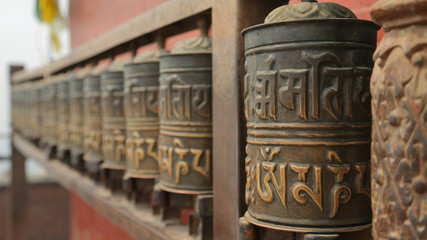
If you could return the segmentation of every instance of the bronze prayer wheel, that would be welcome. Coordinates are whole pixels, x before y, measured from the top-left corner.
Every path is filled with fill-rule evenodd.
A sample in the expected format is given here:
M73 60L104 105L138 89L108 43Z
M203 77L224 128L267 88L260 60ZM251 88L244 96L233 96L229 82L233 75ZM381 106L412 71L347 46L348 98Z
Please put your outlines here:
M245 164L246 179L245 198L248 208L245 217L250 223L263 227L281 230L325 232L356 231L369 228L371 224L370 191L370 143L371 125L369 83L373 64L372 57L376 44L378 26L371 22L357 19L349 9L334 3L318 3L314 1L304 1L298 4L282 6L272 11L267 17L264 24L253 26L244 30L245 52L244 102L247 125L247 140Z
M212 69L211 40L207 35L208 26L203 22L199 22L201 30L200 38L187 39L179 42L175 45L170 54L160 56L160 98L159 102L160 120L159 152L160 164L160 178L159 187L166 191L187 194L200 194L212 192L212 136L211 103Z
M113 191L122 189L122 179L126 166L126 122L124 110L124 76L123 69L125 64L129 62L129 60L114 60L101 75L101 104L103 115L103 136L102 140L103 144L103 153L104 161L101 167L106 170L107 186L111 188Z
M20 124L20 130L25 137L29 138L30 133L30 129L28 127L28 120L29 122L28 115L28 110L29 110L27 106L28 104L28 83L22 83L20 87L19 93L20 95L21 115Z
M427 48L427 24L426 20L427 12L427 0L412 1L408 0L396 1L389 1L379 0L371 8L371 15L375 22L383 26L385 33L374 55L375 64L371 80L372 108L373 123L372 129L372 191L373 229L372 233L373 239L405 239L418 240L427 239L427 131L426 127L427 107Z
M40 120L40 134L41 132L40 146L41 148L45 148L47 144L48 137L47 132L47 126L46 128L48 115L47 112L46 100L47 92L47 81L43 79L40 83L40 96L39 100Z
M24 111L23 106L22 96L24 95L23 92L23 85L21 84L14 87L14 99L15 105L17 109L17 112L14 118L16 120L14 123L15 128L22 133L23 128L23 124L22 122L24 118L22 115Z
M124 178L138 178L153 179L158 177L159 173L158 141L159 129L158 104L159 92L159 64L158 51L154 51L137 55L131 64L124 66L125 86L125 105L126 127L126 142L127 154L126 152L127 166L126 173Z
M35 137L38 141L41 137L41 110L40 106L41 90L41 84L39 80L38 82L34 83L34 87L33 98L32 108L34 108L33 116L34 120L33 127L35 135Z
M66 164L70 164L70 152L71 148L70 137L70 113L69 90L69 84L68 79L66 74L62 74L58 76L57 91L58 96L57 97L57 116L58 124L57 122L58 139L57 156L59 160Z
M100 74L105 70L106 66L104 65L98 65L91 70L83 79L83 112L84 110L83 119L84 143L84 153L83 157L85 169L92 178L96 179L99 177L99 167L103 160L102 149L102 122L101 99L100 78Z
M71 157L70 161L72 166L77 170L82 171L84 170L83 154L84 150L84 113L83 82L84 77L90 72L90 68L86 67L75 72L69 74L69 90L70 112L70 131L71 153Z
M41 90L39 82L31 82L29 88L30 86L29 101L28 105L29 109L29 115L28 120L30 121L29 126L29 127L31 131L31 139L37 146L41 135L40 130L40 117L39 106L40 90Z
M58 142L58 127L57 103L58 99L57 94L58 76L51 76L47 81L45 86L46 92L44 93L44 97L43 104L45 109L45 113L46 117L44 119L45 123L44 126L44 130L47 137L46 144L46 148L49 158L53 158L56 157L56 154Z

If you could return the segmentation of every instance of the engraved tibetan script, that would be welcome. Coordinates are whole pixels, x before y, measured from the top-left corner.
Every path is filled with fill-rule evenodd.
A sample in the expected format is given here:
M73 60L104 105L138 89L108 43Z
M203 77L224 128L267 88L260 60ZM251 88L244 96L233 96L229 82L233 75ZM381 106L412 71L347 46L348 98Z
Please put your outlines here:
M297 118L306 121L312 120L317 121L321 121L325 120L332 121L352 121L356 113L369 117L370 115L370 108L369 81L371 74L371 68L365 67L345 67L342 61L334 54L329 52L320 54L310 54L303 51L302 58L308 68L298 69L259 70L254 73L245 75L245 103L246 117L251 120L250 116L256 116L260 119L278 121L277 119L282 111L286 112L290 111L294 111Z
M279 201L285 211L292 211L292 209L288 209L288 201L294 201L302 207L311 208L315 206L321 213L326 215L330 218L336 217L339 212L340 206L347 204L354 196L364 196L370 199L369 182L369 165L366 163L344 163L340 156L337 152L333 151L328 152L325 164L315 164L276 162L275 158L281 151L280 147L259 147L258 151L263 160L254 162L249 156L245 158L246 188L245 198L248 205L255 204L258 199L268 204ZM334 179L332 184L327 181ZM306 205L310 203L311 207Z
M125 96L126 100L126 104L125 113L127 117L143 117L147 116L148 112L150 112L154 114L158 114L158 87L154 86L155 87L139 87L135 83L130 85L127 89Z
M184 84L182 80L174 74L166 79L167 84L162 84L160 87L160 100L159 98L160 115L165 119L173 119L185 121L187 120L191 120L196 116L206 119L211 119L211 86L206 84L200 84L196 85L192 84Z

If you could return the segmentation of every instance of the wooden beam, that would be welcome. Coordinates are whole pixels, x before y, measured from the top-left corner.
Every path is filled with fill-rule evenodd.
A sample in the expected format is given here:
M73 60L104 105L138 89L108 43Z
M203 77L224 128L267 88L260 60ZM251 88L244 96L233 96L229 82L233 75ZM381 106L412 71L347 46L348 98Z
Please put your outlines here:
M133 41L137 41L140 46L154 41L154 36L149 36L160 30L165 37L176 35L189 30L197 28L195 19L197 15L202 14L210 9L213 0L173 0L165 3L144 13L125 23L82 46L74 50L67 56L44 67L31 71L21 71L13 75L13 82L16 83L40 78L62 71L98 58L108 57L108 53L113 51L116 55L130 50L128 44Z
M27 157L34 159L47 169L49 176L67 190L75 193L92 207L126 232L137 239L147 239L164 240L168 239L177 240L188 240L193 239L188 233L188 227L183 225L174 225L168 226L160 220L160 216L153 216L150 208L137 207L126 200L125 196L115 195L105 188L95 183L87 177L85 177L56 160L48 160L43 152L17 133L14 133L12 139L13 144L19 153Z
M214 0L212 8L213 62L213 85L212 89L213 105L213 150L214 228L214 239L238 239L239 225L238 221L246 209L244 201L244 188L245 184L244 167L246 136L246 122L244 118L243 99L244 58L243 39L240 33L245 28L253 25L262 23L270 11L279 6L284 5L287 1L273 0L269 1L249 0Z

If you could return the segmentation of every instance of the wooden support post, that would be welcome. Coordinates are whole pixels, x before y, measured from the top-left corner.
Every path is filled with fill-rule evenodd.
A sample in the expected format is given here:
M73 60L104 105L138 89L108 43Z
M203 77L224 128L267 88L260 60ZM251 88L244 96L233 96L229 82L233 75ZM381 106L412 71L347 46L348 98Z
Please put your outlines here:
M27 205L27 188L25 168L25 158L16 148L12 142L11 146L12 150L11 159L11 163L12 167L11 172L12 174L10 188L10 198L9 207L10 211L9 226L9 234L8 239L13 240L22 240L26 239L25 232L25 220Z
M212 21L213 49L212 53L213 73L212 93L213 101L213 160L214 218L214 225L215 239L237 239L239 234L239 219L246 208L243 199L244 187L243 174L244 150L246 135L245 122L243 112L243 80L244 72L243 39L240 34L243 29L252 25L262 23L269 12L275 8L286 3L288 1L269 1L249 0L214 0L212 10Z

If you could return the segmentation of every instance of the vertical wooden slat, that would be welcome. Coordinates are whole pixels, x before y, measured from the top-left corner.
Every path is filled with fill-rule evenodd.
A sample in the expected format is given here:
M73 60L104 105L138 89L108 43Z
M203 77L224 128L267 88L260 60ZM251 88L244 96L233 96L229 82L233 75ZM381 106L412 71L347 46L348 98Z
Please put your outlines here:
M243 200L244 192L244 177L243 164L246 133L245 120L243 116L243 107L242 94L244 70L244 63L243 38L239 33L246 27L257 24L262 23L267 14L276 7L284 4L288 1L232 0L214 0L212 10L213 62L213 136L214 212L214 239L238 239L238 220L246 207Z
M11 165L11 181L9 189L10 196L9 201L9 205L8 234L8 239L13 240L18 240L25 239L25 229L24 229L26 209L27 195L25 168L25 158L15 147L12 140L11 143L11 159L10 157ZM10 65L9 68L9 72L10 82L12 86L12 75L16 72L24 69L24 67L20 65Z
M9 207L10 211L9 226L9 240L17 240L26 239L25 234L25 221L27 201L27 186L25 172L25 158L15 147L12 141L11 142L12 151L11 158L11 163L12 167L11 172L12 174L10 188L10 198Z

